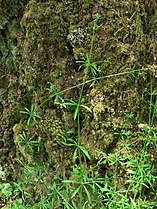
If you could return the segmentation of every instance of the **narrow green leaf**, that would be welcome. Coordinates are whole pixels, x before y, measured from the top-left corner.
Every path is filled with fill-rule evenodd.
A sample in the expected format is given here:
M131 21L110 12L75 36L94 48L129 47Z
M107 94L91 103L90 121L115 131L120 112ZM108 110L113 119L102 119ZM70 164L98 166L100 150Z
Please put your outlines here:
M79 106L77 106L74 113L74 120L76 120L78 114L79 108Z
M83 185L84 188L88 198L88 199L91 204L91 199L90 194L87 188L85 188L87 187Z
M90 183L89 186L92 190L94 194L96 191L95 184Z
M98 71L97 66L95 63L92 63L91 66L95 71L95 72Z
M73 193L71 197L72 198L74 198L79 191L82 185L80 185Z
M69 102L65 102L64 105L71 106L77 106L77 103Z
M74 139L70 138L67 138L66 141L75 143Z
M99 30L99 29L102 27L97 25L98 19L97 19L94 24L93 29L95 31Z
M56 94L51 94L49 97L50 99L56 96Z
M87 51L86 56L86 62L89 63L90 63L89 55Z
M78 208L73 200L71 201L72 203L73 208L74 206L74 209L78 209Z
M73 159L72 160L74 164L77 158L77 148L76 148L73 155Z
M74 132L71 130L69 130L65 133L68 134L72 134Z
M30 113L27 111L20 111L20 113L29 115Z
M29 117L27 121L27 126L30 126L31 117Z
M75 180L63 180L62 183L79 183Z
M92 110L88 107L84 105L81 105L81 107L85 108L88 112L92 113Z
M136 174L136 172L130 169L127 169L128 174Z
M89 160L91 160L91 158L88 152L85 147L80 146L81 151L82 151Z
M63 145L71 147L69 146L77 146L74 144L63 142L61 142Z

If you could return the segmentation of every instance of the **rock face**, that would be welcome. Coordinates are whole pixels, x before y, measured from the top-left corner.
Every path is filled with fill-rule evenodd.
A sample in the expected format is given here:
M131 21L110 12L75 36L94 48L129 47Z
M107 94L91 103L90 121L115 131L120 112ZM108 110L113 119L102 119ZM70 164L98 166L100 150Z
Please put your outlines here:
M157 41L156 36L157 20L157 5L156 1L142 1L122 0L98 1L96 4L94 0L84 1L69 0L63 1L54 0L40 1L35 0L11 1L7 0L0 3L0 113L0 165L5 173L7 178L15 178L18 166L15 162L16 158L27 157L22 153L23 145L17 147L17 134L25 130L28 136L37 142L42 141L39 151L32 141L33 150L29 151L29 155L32 155L29 162L32 163L40 155L41 159L48 169L52 167L59 170L69 166L71 163L69 149L65 148L61 143L64 135L69 129L73 131L72 137L77 138L77 123L73 119L73 108L62 108L58 104L54 105L54 100L52 99L41 105L50 95L49 89L50 84L54 86L56 91L66 90L61 96L63 100L70 99L77 102L78 100L84 73L84 67L79 68L77 61L81 59L90 49L90 42L92 35L92 29L91 25L95 19L98 13L101 17L98 23L100 29L96 31L94 39L94 46L92 50L92 62L97 64L98 71L96 76L102 78L90 86L91 82L86 84L83 92L84 104L91 109L90 113L81 108L81 136L82 144L90 153L93 159L97 158L97 152L108 152L117 145L117 139L115 132L125 129L130 129L135 130L139 122L147 119L148 107L147 102L150 76L149 69L153 69L153 83L156 84L156 71ZM36 122L33 118L29 128L22 127L27 123L27 117L19 112L25 108L31 109L31 104L35 104L38 110L39 117ZM88 80L92 79L92 74L87 75ZM61 97L56 97L55 101L60 101ZM63 164L64 159L69 159Z

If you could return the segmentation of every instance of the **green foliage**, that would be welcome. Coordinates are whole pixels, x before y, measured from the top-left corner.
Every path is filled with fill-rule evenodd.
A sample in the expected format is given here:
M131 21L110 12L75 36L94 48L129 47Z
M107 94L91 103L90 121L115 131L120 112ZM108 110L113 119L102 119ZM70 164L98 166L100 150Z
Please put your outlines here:
M21 200L20 198L15 201L17 202L14 202L11 208L12 209L25 209L25 207L22 202L22 198Z
M3 201L6 203L8 203L6 202L12 199L17 199L17 202L18 200L19 202L18 197L22 190L21 187L16 183L12 182L10 183L2 183L0 186L0 191L2 192L2 196L1 196ZM21 198L20 205L22 204L22 200Z
M82 171L79 170L81 169L77 167L73 167L73 170L72 175L73 179L69 180L63 180L62 183L67 184L68 184L68 187L74 187L75 189L70 198L73 199L81 192L85 198L86 199L84 202L83 208L86 206L90 207L99 206L102 204L100 203L99 203L98 199L94 200L93 197L98 198L94 195L98 195L98 197L101 193L102 185L106 184L105 183L104 178L100 178L94 175L93 171L90 178L89 176L89 172L88 172L86 167L80 168L83 169L84 174L83 175L83 182L82 179Z
M78 151L80 150L87 158L87 159L91 160L90 154L89 154L88 150L84 147L79 145L78 142L73 139L68 137L66 136L67 135L63 136L63 141L61 143L65 146L69 147L73 147L75 148L74 150L73 159L73 163L75 163L78 157Z
M31 122L32 119L34 122L37 122L37 119L41 119L42 118L38 115L37 110L37 109L33 103L31 106L31 107L30 111L29 109L25 107L26 108L22 111L21 112L21 113L29 116L27 122L27 129L29 129Z
M60 95L64 92L57 92L53 84L51 82L50 84L50 88L47 88L47 91L48 89L51 93L51 96L50 94L49 99L52 99L54 96L54 105L56 105L60 107L60 108L75 107L74 116L74 121L77 117L78 113L78 103L74 101L71 99L65 99L61 96ZM87 111L92 113L91 109L86 105L83 104L84 100L85 101L83 97L81 100L80 107L82 107L87 110Z
M13 192L13 188L10 183L3 183L3 185L2 183L0 187L2 192L7 199L12 196Z

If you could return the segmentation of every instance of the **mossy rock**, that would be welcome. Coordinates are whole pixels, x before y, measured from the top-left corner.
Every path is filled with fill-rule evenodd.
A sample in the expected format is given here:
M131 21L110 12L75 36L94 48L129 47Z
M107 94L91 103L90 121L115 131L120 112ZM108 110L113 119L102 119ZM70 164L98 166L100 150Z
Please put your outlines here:
M41 104L50 94L47 89L52 82L57 91L68 89L61 96L65 99L72 99L78 101L81 87L76 85L82 83L84 74L84 67L79 69L76 60L85 55L90 48L90 38L92 34L92 29L89 23L93 22L97 13L101 14L101 18L98 24L102 27L96 32L91 62L97 63L98 68L101 76L108 76L95 83L92 87L85 85L83 96L87 105L91 109L92 113L87 112L81 108L81 142L91 154L93 158L98 158L97 152L109 152L117 146L118 140L114 133L124 129L129 130L129 129L136 130L139 121L147 120L148 112L148 106L147 102L150 83L150 68L155 69L152 77L154 87L156 84L156 60L157 52L156 29L157 3L154 1L127 1L123 0L119 1L115 0L107 1L85 1L87 2L70 0L64 1L45 1L29 0L22 3L6 1L1 8L2 18L0 24L1 31L0 38L0 61L2 61L2 70L0 73L1 91L0 100L1 104L0 111L2 115L0 123L0 135L5 145L5 150L1 152L5 159L5 167L8 173L13 171L7 169L8 163L13 164L16 153L23 148L14 143L20 133L21 129L17 130L22 122L26 124L26 119L22 119L23 117L19 112L25 107L30 108L32 103L40 106L41 117L43 121L38 121L38 125L33 123L31 127L32 134L36 134L36 139L42 136L44 139L42 146L43 153L45 153L47 162L62 171L63 166L70 167L72 155L67 148L61 145L62 136L68 128L72 128L77 140L77 122L72 120L74 108L62 109L58 106L53 104L53 99L41 106ZM31 160L37 159L38 153L36 152ZM91 80L91 75L89 72L87 79ZM71 90L69 87L76 87Z

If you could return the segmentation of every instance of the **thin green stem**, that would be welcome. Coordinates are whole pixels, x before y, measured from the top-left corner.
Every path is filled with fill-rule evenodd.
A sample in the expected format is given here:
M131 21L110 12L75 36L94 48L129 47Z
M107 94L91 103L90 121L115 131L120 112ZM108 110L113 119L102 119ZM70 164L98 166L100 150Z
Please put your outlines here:
M84 75L81 89L78 102L77 107L77 116L78 122L77 120L78 130L78 153L80 168L81 181L80 184L81 182L80 193L80 208L82 208L82 204L83 190L83 168L81 158L81 148L80 150L81 142L81 135L80 118L80 109L82 97L84 89L84 87L86 83L87 77L91 63L91 60L93 48L95 35L96 22L95 20L94 25L93 32L91 40L89 56L88 58L88 53L86 59L87 59L85 65L85 73Z
M93 48L95 35L95 30L93 30L93 34L92 34L90 47L89 58L89 62L92 56ZM94 24L96 24L95 21Z
M81 134L80 119L80 108L82 97L83 92L87 76L88 70L89 69L85 69L85 74L83 78L83 81L81 90L77 106L78 110L77 120L78 132L78 153L80 168L81 181L80 184L81 182L80 193L80 208L82 208L82 203L83 189L82 184L83 186L83 169L81 157L81 148L80 150L81 142Z
M152 107L153 97L153 93L152 80L152 73L150 70L150 99L149 104L150 102L149 107L149 127L153 126L152 125L152 116L151 118L152 112Z

